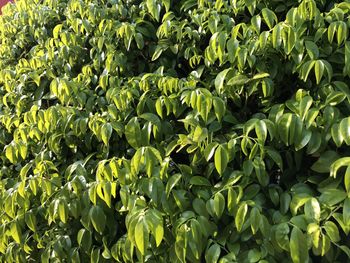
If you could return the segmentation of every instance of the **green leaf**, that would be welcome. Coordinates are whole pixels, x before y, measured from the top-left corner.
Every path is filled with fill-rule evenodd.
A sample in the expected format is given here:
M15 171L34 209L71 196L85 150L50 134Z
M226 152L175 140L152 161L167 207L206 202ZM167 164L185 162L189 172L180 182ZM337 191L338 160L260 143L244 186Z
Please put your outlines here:
M350 157L345 157L341 158L332 163L332 165L330 167L330 176L332 177L336 177L337 173L337 172L341 167L346 166L350 166Z
M258 260L260 260L262 255L261 256L261 252L257 249L251 249L250 251L249 249L248 256L248 261L252 263L259 262L257 261L262 262Z
M279 48L282 42L282 32L283 28L281 24L278 24L273 28L272 33L272 45L275 49Z
M337 29L337 41L338 45L342 44L347 38L348 32L347 24L343 21L339 21L339 23Z
M340 237L338 229L336 225L336 224L331 221L327 221L323 226L325 230L327 235L331 240L332 242L336 242L340 241Z
M248 205L245 203L241 203L237 211L235 218L235 225L237 229L238 232L241 232L244 222L245 224L245 220L248 210Z
M312 106L313 100L311 96L304 96L300 102L299 107L299 116L304 120L306 116L307 115L310 108Z
M340 132L344 140L347 145L350 145L350 117L349 117L342 119L339 126L340 130Z
M285 192L283 192L280 197L280 210L282 214L286 214L288 212L291 200L291 198L290 194L289 194Z
M275 236L277 243L280 247L281 248L287 251L291 250L290 249L290 244L288 235L290 230L288 224L286 223L280 223L282 224L278 224L275 231Z
M164 231L163 224L158 224L156 227L155 233L155 237L157 248L161 243L163 239L164 233Z
M253 207L250 213L250 220L252 232L254 234L256 234L259 229L259 227L261 223L261 216L258 208L254 207Z
M139 123L137 119L137 117L133 117L127 124L125 127L125 135L127 140L130 145L131 146L135 149L139 148L142 144L141 138L141 131Z
M7 147L6 145L5 151L5 155L8 160L12 163L16 163L17 161L16 153L14 147L12 145L8 145Z
M311 138L308 144L307 150L307 154L311 155L312 154L318 151L321 145L322 139L321 134L319 132L315 131L312 134Z
M330 63L326 60L322 60L323 64L324 63L328 78L328 82L330 82L333 76L333 69Z
M213 97L213 103L215 114L219 122L221 122L224 115L225 115L226 107L225 103L221 98L217 97Z
M136 33L135 35L135 39L137 46L139 49L143 49L144 47L144 41L143 37L141 33Z
M59 216L60 220L64 223L66 223L68 218L68 209L66 201L64 199L60 199L62 200L59 200L58 208Z
M298 193L294 195L290 204L290 208L292 213L292 215L296 215L299 208L302 206L311 198L309 194L305 193Z
M106 123L101 126L101 136L102 140L106 146L107 145L108 145L110 139L112 134L113 129L110 123Z
M163 239L164 235L163 219L161 214L158 210L154 209L150 209L146 216L146 220L151 227L151 230L155 239L157 248L160 245Z
M312 41L305 41L305 44L306 50L312 61L313 60L314 60L318 58L319 56L319 50L317 45Z
M277 23L277 17L274 12L267 8L264 8L261 10L263 18L265 22L269 28L270 29L272 29L275 23Z
M156 3L158 2L155 0L147 0L147 3L146 1L148 11L151 13L152 17L156 19L156 21L159 21L160 9L160 5Z
M293 263L301 263L308 262L309 257L308 254L308 247L306 242L306 238L305 236L299 228L295 227L294 226L291 233L290 242L290 252Z
M207 162L212 158L215 152L215 150L219 144L216 142L212 142L208 144L204 151L204 156Z
M165 49L161 46L157 46L154 52L151 60L154 61L158 59L164 50ZM149 0L152 1L154 0Z
M328 30L328 40L331 44L333 42L334 34L335 36L336 27L337 23L335 22L333 22L329 25Z
M350 198L348 197L344 200L343 207L343 220L345 224L345 225L349 226L350 224Z
M323 64L322 60L317 60L315 63L315 68L314 66L316 80L316 84L319 84L323 75L324 71L324 62Z
M263 79L268 77L271 75L268 73L257 73L259 74L255 74L252 79L255 80Z
M235 85L239 86L249 83L250 79L247 76L243 75L236 75L227 82L227 85L235 86Z
M87 230L83 228L84 229L80 229L77 235L77 240L79 247L80 247L84 250L82 251L88 252L90 249L92 242L92 238L91 233Z
M225 204L225 199L223 195L219 192L220 193L216 193L214 197L214 212L217 218L220 218L223 212L224 212Z
M341 131L339 127L339 123L338 125L337 123L332 126L331 131L332 138L336 146L339 147L342 145L344 139L342 133L341 135Z
M340 157L339 156L335 151L327 151L323 153L322 154L318 160L311 166L311 170L315 171L319 173L328 173L330 172L330 168L332 164L336 160Z
M278 130L280 138L288 147L289 144L289 139L290 127L292 122L293 116L291 113L286 113L288 114L285 114L279 119L278 124Z
M344 177L344 182L345 188L348 194L350 191L350 165L349 165L346 170Z
M100 262L100 249L93 248L91 251L90 257L90 261L91 263Z
M307 130L303 129L302 132L301 137L299 142L296 142L295 149L297 151L298 151L306 146L309 142L312 136L312 132L309 130Z
M37 222L36 217L32 211L28 211L25 215L25 221L26 223L29 228L30 229L34 232L36 232L37 226L36 227Z
M253 162L253 166L255 171L256 176L259 182L262 186L267 186L269 182L269 177L266 172L266 169L264 160L259 157L255 157Z
M320 205L316 198L311 198L306 202L304 207L305 215L307 219L314 220L318 222L320 220L321 210Z
M219 245L215 243L207 250L205 254L205 258L206 262L211 263L216 263L220 257L221 249Z
M211 184L208 179L202 176L194 176L192 177L191 178L189 184L193 185L202 186L211 186Z
M320 203L323 203L330 206L333 206L343 201L347 196L346 192L343 191L338 189L327 189L323 191L319 199Z
M226 78L226 76L230 70L231 69L226 69L222 71L216 76L215 81L215 88L218 94L222 94L224 90L224 86L223 86L225 78Z
M258 139L259 143L261 143L263 145L265 143L267 136L267 127L264 121L260 120L255 123L255 129Z
M266 151L269 156L277 165L282 171L283 169L283 161L281 156L279 152L278 152L272 148L267 148Z
M226 168L229 160L229 155L227 150L225 146L221 145L219 145L216 149L214 159L215 167L219 174L222 175Z
M53 33L53 37L57 39L59 38L59 35L61 31L63 26L62 24L59 24L55 26L52 32Z
M145 221L144 217L140 217L136 225L135 230L135 238L136 246L142 255L145 255L145 253L148 247L148 243L149 239L147 225Z
M94 228L98 233L102 234L103 230L104 231L106 223L106 216L103 211L101 207L97 206L92 206L89 212L90 219Z
M302 139L303 124L299 116L295 115L293 115L292 121L290 126L289 135L289 141L290 145L294 144L296 148L300 143L300 142Z
M18 221L17 220L13 222L12 222L11 226L10 231L12 238L16 241L14 242L21 243L22 235L21 227L20 226Z
M344 245L338 247L342 250L343 250L343 252L348 256L346 257L350 258L350 251L349 247L348 247Z
M168 12L170 8L171 0L162 0L162 2L165 8L166 12Z
M18 150L20 151L18 151L23 160L25 160L27 156L28 150L28 149L27 145L23 143L19 143L18 146Z
M292 27L288 27L287 40L288 38L286 45L286 53L289 54L290 54L294 47L296 42L296 34L293 28Z
M320 248L321 252L321 256L324 256L329 250L331 246L330 243L331 242L329 237L325 235L322 235L321 242L320 241L321 245L320 243L321 250Z
M166 193L169 198L169 196L170 194L172 189L177 185L182 176L180 173L179 173L172 175L169 179L166 186Z
M339 91L333 91L327 96L325 104L327 104L331 106L334 106L340 103L346 98L346 94L343 93L345 92Z

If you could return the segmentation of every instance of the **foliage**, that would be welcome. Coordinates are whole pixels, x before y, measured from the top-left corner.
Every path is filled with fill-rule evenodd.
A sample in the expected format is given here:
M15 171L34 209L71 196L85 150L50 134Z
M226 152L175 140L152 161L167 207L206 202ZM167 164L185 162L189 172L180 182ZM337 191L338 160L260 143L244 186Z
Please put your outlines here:
M204 0L18 0L6 7L0 21L0 144L2 148L0 182L0 262L250 262L347 262L350 257L350 160L350 78L349 1L303 0L242 1Z

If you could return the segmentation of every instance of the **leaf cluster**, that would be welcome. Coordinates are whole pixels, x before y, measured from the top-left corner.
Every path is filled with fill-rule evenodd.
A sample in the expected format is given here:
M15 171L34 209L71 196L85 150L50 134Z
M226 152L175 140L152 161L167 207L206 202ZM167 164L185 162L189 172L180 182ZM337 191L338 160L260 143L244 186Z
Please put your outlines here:
M348 262L350 257L349 233L350 229L350 53L349 26L350 3L346 1L304 0L247 0L181 0L17 0L15 4L7 5L0 20L0 148L0 262L214 262L265 263Z

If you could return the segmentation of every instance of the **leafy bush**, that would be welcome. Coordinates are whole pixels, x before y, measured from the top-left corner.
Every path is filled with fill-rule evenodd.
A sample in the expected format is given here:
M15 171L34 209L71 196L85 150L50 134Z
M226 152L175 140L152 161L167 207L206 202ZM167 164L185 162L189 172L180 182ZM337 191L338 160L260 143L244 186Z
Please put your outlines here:
M324 0L219 1L191 0L17 0L15 4L8 5L0 19L0 143L1 147L0 220L0 262L165 262L348 262L350 257L348 234L350 230L350 80L349 1L337 3Z

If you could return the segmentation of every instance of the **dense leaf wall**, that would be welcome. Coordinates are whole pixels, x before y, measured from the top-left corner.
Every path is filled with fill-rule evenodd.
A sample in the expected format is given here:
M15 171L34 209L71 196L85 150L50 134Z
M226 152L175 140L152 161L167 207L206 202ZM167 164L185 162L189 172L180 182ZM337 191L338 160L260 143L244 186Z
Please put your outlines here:
M349 262L350 200L350 79L349 2L318 0L223 1L185 0L17 0L15 4L8 5L0 19L0 147L4 150L0 155L0 262L7 262L268 262Z

